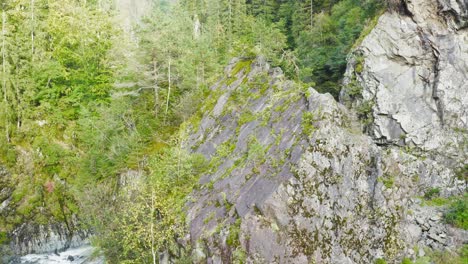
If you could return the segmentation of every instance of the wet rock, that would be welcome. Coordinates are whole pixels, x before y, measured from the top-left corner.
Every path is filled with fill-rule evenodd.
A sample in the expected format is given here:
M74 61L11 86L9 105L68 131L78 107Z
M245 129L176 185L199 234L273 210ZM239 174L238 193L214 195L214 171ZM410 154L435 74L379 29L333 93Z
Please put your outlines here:
M17 258L15 261L7 262L9 264L46 264L44 263L51 264L78 263L83 264L105 264L105 259L101 256L95 256L95 249L88 245L84 245L76 248L70 248L58 255L54 253L38 254L30 254Z
M57 254L62 251L71 247L76 247L87 244L87 239L90 234L86 231L77 230L71 233L65 223L51 223L47 225L41 225L30 223L25 223L12 232L12 238L10 246L15 255L24 255L32 253L40 254L41 253L51 253L55 252Z

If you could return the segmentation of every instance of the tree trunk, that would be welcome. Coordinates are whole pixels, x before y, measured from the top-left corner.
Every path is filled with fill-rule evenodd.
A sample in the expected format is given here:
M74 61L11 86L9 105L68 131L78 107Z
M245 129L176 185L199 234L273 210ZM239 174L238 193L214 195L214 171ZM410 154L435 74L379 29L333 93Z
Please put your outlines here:
M311 30L312 30L314 22L313 19L313 10L314 12L313 5L313 0L311 0L310 3L310 16Z
M232 0L229 0L229 5L228 9L229 13L229 35L228 33L229 39L229 47L231 47L232 39L233 24L232 17Z
M171 57L169 57L168 64L168 91L166 105L166 109L165 114L164 123L166 123L168 112L169 104L171 89Z
M32 25L31 36L31 59L33 62L34 58L34 52L35 48L34 43L34 33L35 25L34 8L34 0L31 0L31 21Z
M157 81L158 81L157 70L157 64L156 60L153 60L153 72L154 80L153 78L154 84L154 113L156 117L158 113L159 96L158 91L159 93L159 89Z
M150 230L151 234L151 249L153 261L153 264L155 264L157 263L156 259L157 259L155 246L154 235L154 215L155 211L154 198L154 189L152 190L151 199L151 214L150 218L151 224Z
M5 43L6 27L6 15L5 10L3 10L2 15L2 63L3 77L2 75L3 81L3 90L5 109L6 114L5 129L5 133L7 142L10 142L9 128L8 111L7 89L6 84L7 86L6 73L6 47Z

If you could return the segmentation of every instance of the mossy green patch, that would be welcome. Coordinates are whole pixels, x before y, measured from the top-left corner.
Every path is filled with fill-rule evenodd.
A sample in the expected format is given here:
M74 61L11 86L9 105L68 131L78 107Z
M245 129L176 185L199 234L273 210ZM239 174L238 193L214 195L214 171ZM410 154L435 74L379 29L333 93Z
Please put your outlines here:
M245 124L253 121L256 120L256 117L251 111L247 110L246 110L241 113L241 114L238 121L238 126L241 126Z
M390 189L394 186L395 178L392 176L384 175L384 177L380 177L377 179L378 181L383 183L383 184L386 188Z
M230 246L234 248L240 246L240 236L239 238L240 232L241 222L242 222L241 218L239 218L230 226L229 231L229 233L226 240L226 243Z
M251 59L242 59L234 66L231 72L232 77L233 76L237 75L240 71L245 70L244 73L246 74L250 72L251 70L251 66L253 62L253 60Z
M314 122L316 122L316 117L315 119L314 113L310 112L304 112L302 118L302 130L303 134L307 136L311 136L317 129L314 125Z
M380 259L376 259L375 264L387 264L387 261L383 259L379 258Z

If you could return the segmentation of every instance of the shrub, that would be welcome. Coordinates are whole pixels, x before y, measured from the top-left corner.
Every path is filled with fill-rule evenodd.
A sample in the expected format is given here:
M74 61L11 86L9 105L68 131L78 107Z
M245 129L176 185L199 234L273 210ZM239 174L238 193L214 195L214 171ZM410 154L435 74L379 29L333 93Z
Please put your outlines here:
M468 230L468 207L467 203L468 199L468 195L465 194L464 197L458 199L450 205L448 211L444 216L446 222L455 226L456 227L461 228L465 230Z
M429 189L429 190L425 192L424 197L427 200L429 200L435 197L438 197L440 194L440 189L438 188L433 188Z
M406 258L404 258L401 263L402 264L412 264L414 263L410 260L412 259Z
M417 261L416 264L425 264L429 263L440 264L464 264L468 263L468 245L465 245L456 251L436 251L430 252L429 251L428 256L431 260L422 263Z
M456 175L457 179L461 180L468 181L468 164L465 164L464 166L457 170Z
M380 258L376 260L375 263L376 264L387 264L387 262L383 259Z
M374 105L373 101L369 100L365 101L363 101L356 109L358 116L362 122L366 127L370 125L374 121L372 113L372 109Z
M311 112L304 112L302 118L302 125L303 133L307 136L311 136L317 129L314 125L315 120L316 121L313 113Z

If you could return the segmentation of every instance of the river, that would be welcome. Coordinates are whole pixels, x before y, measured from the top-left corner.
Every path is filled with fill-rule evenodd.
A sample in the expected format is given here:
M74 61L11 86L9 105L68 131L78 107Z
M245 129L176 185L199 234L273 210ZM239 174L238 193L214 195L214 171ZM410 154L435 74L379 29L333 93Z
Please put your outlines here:
M94 248L89 245L85 245L80 247L75 248L71 248L63 252L57 254L53 253L45 254L30 254L22 257L17 261L16 261L11 264L104 264L105 262L102 257L94 257Z

